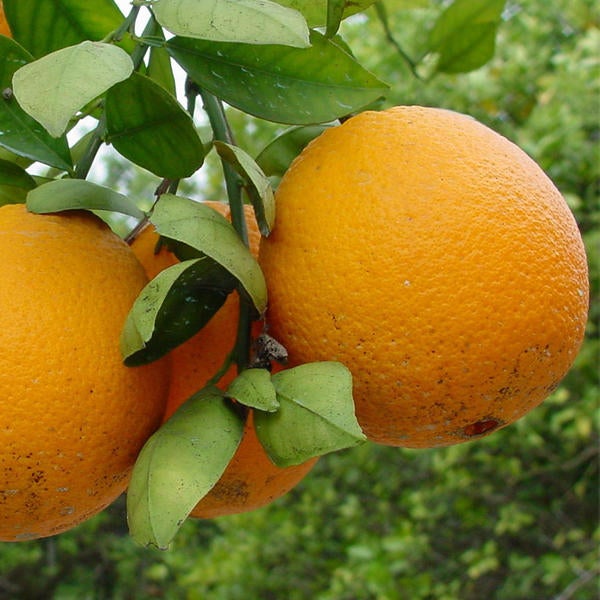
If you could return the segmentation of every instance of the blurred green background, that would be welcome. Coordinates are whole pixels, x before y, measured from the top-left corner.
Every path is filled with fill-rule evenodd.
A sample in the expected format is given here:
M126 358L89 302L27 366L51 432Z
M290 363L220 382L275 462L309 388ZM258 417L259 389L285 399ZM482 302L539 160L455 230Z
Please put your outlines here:
M359 59L393 87L386 104L421 104L445 107L469 113L516 142L540 163L561 190L576 215L589 253L592 305L586 341L571 372L550 399L519 422L483 440L449 448L415 451L369 445L323 458L312 473L286 497L256 512L208 521L187 521L167 553L138 547L128 538L123 498L94 519L59 537L27 543L0 545L0 599L141 599L150 598L232 600L478 600L484 598L515 600L594 600L599 598L598 457L600 230L600 9L594 0L508 1L494 57L486 66L466 75L439 75L428 81L416 77L386 35L374 9L346 23L342 33ZM389 23L396 41L408 56L418 57L430 26L444 2L386 0ZM150 199L157 182L115 159L108 159L102 176L112 185ZM257 154L278 129L231 110L229 114L239 145ZM201 195L219 197L220 176L216 162L208 165Z

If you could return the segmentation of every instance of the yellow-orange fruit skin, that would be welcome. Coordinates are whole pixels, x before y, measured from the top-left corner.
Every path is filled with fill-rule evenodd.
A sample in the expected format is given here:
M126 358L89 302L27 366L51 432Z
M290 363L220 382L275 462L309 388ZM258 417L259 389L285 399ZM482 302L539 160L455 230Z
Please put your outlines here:
M577 224L560 193L538 165L513 143L471 118L448 110L412 106L359 114L315 139L292 164L277 190L275 231L261 243L259 259L267 280L269 294L268 331L288 349L291 365L318 360L340 360L353 372L357 416L368 438L378 443L416 448L448 445L479 437L517 420L541 402L556 387L573 362L584 336L588 304L587 260Z
M2 0L0 0L0 34L8 37L12 37L10 29L5 16Z
M138 451L161 422L168 391L169 369L166 361L139 368L124 367L119 349L119 337L127 312L148 278L129 247L95 216L81 212L70 212L59 215L33 215L22 205L0 206L0 321L0 541L18 541L54 535L71 528L102 510L124 491Z
M252 413L250 412L239 447L220 480L192 511L190 517L209 518L250 511L266 505L291 490L307 475L317 461L316 457L297 466L279 468L268 458L254 431ZM239 307L239 297L235 292L230 294L221 308L211 319L206 326L186 342L171 352L172 376L165 420L173 414L182 403L206 384L222 366L236 339ZM148 227L132 242L132 248L145 268L149 277L153 277L165 268L177 262L177 258L163 246L156 253L158 236L152 228ZM245 212L250 250L256 255L258 251L260 234L250 206L245 206ZM223 390L236 377L236 369L232 365L218 383ZM228 205L217 202L207 202L207 204L228 218L230 214ZM253 330L256 336L260 331L260 326L257 322Z

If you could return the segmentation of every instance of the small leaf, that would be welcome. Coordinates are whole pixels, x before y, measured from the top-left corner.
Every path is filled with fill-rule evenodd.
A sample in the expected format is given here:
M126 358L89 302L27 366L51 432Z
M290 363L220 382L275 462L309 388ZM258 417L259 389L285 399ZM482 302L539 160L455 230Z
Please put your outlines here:
M194 395L146 442L136 461L127 493L127 509L130 532L135 541L145 546L155 546L161 549L166 549L193 508L212 488L220 478L237 449L243 434L243 421L225 400L216 388L208 388Z
M302 49L278 46L248 46L175 37L167 42L167 50L198 85L233 106L249 114L271 121L293 124L311 124L328 122L362 108L383 95L388 87L366 70L336 43L315 32L311 32L311 48Z
M36 187L36 183L32 176L23 168L12 162L0 159L0 185L5 186L14 187L26 190L30 190Z
M309 43L309 31L305 19L298 11L287 8L269 0L156 0L151 6L158 22L172 33L190 38L196 38L213 41L255 44L277 44L300 47L307 47Z
M256 260L242 241L229 221L215 210L204 204L185 198L164 193L155 205L151 220L159 234L173 240L182 242L208 256L222 266L238 280L260 315L266 310L267 294L264 276Z
M31 0L4 0L3 5L14 38L35 56L40 57L62 48L75 45L87 40L99 40L104 38L122 24L124 17L113 0L53 0L49 1ZM123 45L132 48L134 44L129 40L124 40Z
M255 161L267 176L272 176L281 177L301 151L311 140L315 138L332 125L316 125L310 126L292 127L285 131L262 150Z
M27 206L30 211L38 213L49 213L75 209L98 210L103 210L125 214L141 219L146 215L127 197L111 189L88 181L76 179L61 179L51 181L40 186L30 192L27 198Z
M494 55L496 30L500 22L506 0L455 0L438 18L430 35L429 44L429 51L438 53L437 71L451 73L467 72L479 68L491 59Z
M13 76L13 91L21 107L32 117L42 124L52 136L59 137L64 133L70 120L76 112L118 82L129 77L133 69L133 64L128 54L116 46L103 43L85 41L75 46L72 46L56 51L20 68Z
M235 279L208 256L184 261L166 268L144 287L129 313L122 331L120 345L125 364L133 366L150 362L159 358L191 337L203 327L224 303L227 296L235 287Z
M106 95L107 142L112 144L121 155L158 176L173 180L189 177L202 165L204 158L204 148L191 117L170 93L160 85L148 77L135 73L128 79L112 87Z
M0 90L6 90L0 98L0 146L20 156L52 166L64 171L71 171L72 162L67 141L65 136L57 139L53 138L42 126L23 111L12 94L11 89L13 74L21 67L27 64L33 59L30 54L12 40L6 37L0 36Z
M273 385L270 372L265 369L254 368L245 370L232 381L227 390L227 396L248 407L268 412L273 412L277 411L280 405L277 399L275 387Z
M227 162L233 166L236 171L244 180L246 184L246 188L255 212L260 231L265 236L269 235L273 227L275 216L275 204L273 191L269 180L252 157L239 147L215 140L214 145L219 155Z
M352 378L347 368L337 362L321 362L308 364L279 372L272 377L280 407L276 413L255 412L254 418L257 434L266 451L275 464L283 467L301 463L312 457L347 448L363 443L366 439L355 417L352 395Z

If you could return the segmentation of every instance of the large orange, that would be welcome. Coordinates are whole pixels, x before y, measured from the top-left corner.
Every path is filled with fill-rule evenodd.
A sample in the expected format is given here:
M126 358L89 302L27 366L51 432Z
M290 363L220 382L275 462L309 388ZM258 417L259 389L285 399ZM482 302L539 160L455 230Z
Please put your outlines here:
M265 505L286 493L301 481L314 465L317 458L296 466L280 468L273 464L263 449L254 431L251 412L240 445L222 477L207 495L197 505L191 513L191 517L206 518L249 511ZM236 338L239 303L239 296L234 292L227 299L225 303L204 328L189 340L171 352L172 364L172 381L165 418L169 417L183 402L207 383L222 366L233 347ZM163 246L158 253L155 252L158 236L152 228L148 227L132 242L132 247L150 277L154 277L158 272L177 261L176 257ZM249 243L252 253L257 254L260 238L260 234L250 206L245 206L247 219ZM236 375L236 368L231 365L218 384L224 389ZM228 218L230 214L228 204L209 201L210 206Z
M0 206L0 387L0 541L17 541L48 536L65 531L103 509L125 490L137 453L162 420L168 389L168 363L164 361L140 368L125 368L119 350L119 337L127 312L147 280L143 269L128 246L94 215L78 212L42 216L29 213L23 204Z
M275 232L261 244L259 259L267 280L270 302L267 316L271 334L287 347L291 364L322 360L339 360L353 372L357 416L367 436L377 443L410 447L442 446L480 437L515 421L541 402L558 384L574 360L584 335L588 304L587 262L577 225L563 198L541 168L513 143L468 116L446 110L412 106L359 114L315 139L290 166L277 191Z
M0 35L4 35L8 37L12 37L10 29L6 20L5 14L4 12L2 0L0 0Z

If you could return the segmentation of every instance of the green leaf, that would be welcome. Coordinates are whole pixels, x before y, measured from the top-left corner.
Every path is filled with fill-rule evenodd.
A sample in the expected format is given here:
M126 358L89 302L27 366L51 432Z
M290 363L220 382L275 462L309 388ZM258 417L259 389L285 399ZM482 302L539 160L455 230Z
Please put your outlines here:
M239 147L215 140L214 145L220 157L233 166L236 171L243 179L246 185L246 190L253 205L260 231L265 236L269 235L273 227L275 216L275 204L273 190L269 180L252 157Z
M456 0L438 17L429 39L429 51L439 54L436 69L440 72L453 73L467 72L479 68L492 58L495 50L495 40L497 28L500 22L506 0Z
M75 209L98 210L103 210L125 214L141 219L146 215L127 197L111 189L88 181L76 179L60 179L51 181L40 186L30 192L27 197L27 206L30 211L38 213L49 213Z
M20 68L13 76L13 91L21 107L32 117L42 124L52 136L59 137L64 133L70 120L76 112L92 100L102 94L114 84L127 78L133 70L133 64L128 54L114 45L96 42L84 41L76 46L72 46L56 51Z
M227 390L227 396L248 407L268 412L273 412L277 411L280 405L276 395L276 391L271 379L271 375L269 371L265 369L255 368L245 370L232 381Z
M311 27L327 26L329 0L278 0L279 4L295 9L301 12L307 20ZM371 5L377 0L353 0L344 2L343 13L343 19L353 14L363 11ZM339 0L334 0L337 4Z
M133 162L160 177L175 180L190 176L202 165L204 158L204 149L192 119L175 98L160 85L148 77L135 73L130 78L112 87L106 95L107 142L112 144L119 153Z
M332 125L315 125L309 126L294 127L290 128L277 137L262 150L255 161L267 176L272 176L281 177L289 167L291 163L308 143Z
M303 48L309 46L309 31L306 21L298 11L287 8L269 0L158 0L151 5L158 22L168 30L176 35L213 41L255 44L278 44Z
M155 205L151 220L159 234L173 240L183 243L208 256L222 266L237 279L251 300L260 315L266 308L267 295L265 279L256 260L242 241L229 221L215 210L204 204L185 198L164 193Z
M23 168L12 162L0 159L0 185L5 186L19 188L27 191L36 187L36 183L33 177Z
M352 378L347 368L335 361L306 364L279 372L272 377L280 407L275 414L257 411L254 416L257 434L266 451L275 464L283 467L301 463L312 457L362 444L366 439L355 417L352 395Z
M75 45L87 40L100 40L119 27L125 18L113 0L45 0L4 0L3 5L14 38L35 56L40 57L62 48Z
M72 163L66 137L55 139L36 121L24 112L11 93L12 77L17 70L33 60L30 54L12 40L6 37L0 36L0 90L4 91L0 99L0 146L20 156L58 168L64 171L71 171Z
M247 113L271 121L293 124L312 124L330 121L360 109L383 95L387 87L335 43L317 32L311 32L311 48L301 49L278 46L247 46L175 37L167 42L167 50L198 85L233 106Z
M227 402L217 388L209 388L194 395L146 442L136 461L127 493L127 510L130 533L135 541L145 546L155 546L161 549L166 549L193 508L212 488L220 478L237 449L243 434L243 421Z
M168 92L175 97L176 93L176 85L171 63L171 58L164 47L152 47L150 50L150 56L147 71L147 75L154 81L158 83Z
M125 365L134 366L147 363L159 358L190 338L202 328L225 302L227 295L235 288L235 279L214 261L206 256L181 262L166 268L147 284L137 298L127 317L121 335L120 346Z

